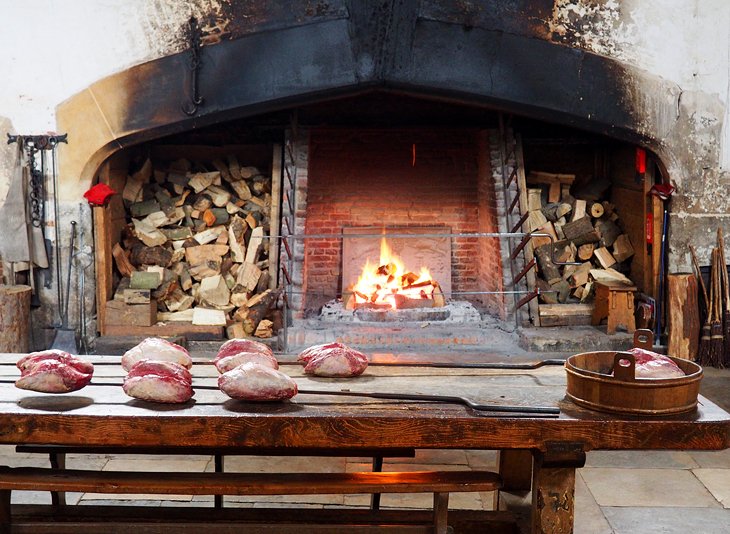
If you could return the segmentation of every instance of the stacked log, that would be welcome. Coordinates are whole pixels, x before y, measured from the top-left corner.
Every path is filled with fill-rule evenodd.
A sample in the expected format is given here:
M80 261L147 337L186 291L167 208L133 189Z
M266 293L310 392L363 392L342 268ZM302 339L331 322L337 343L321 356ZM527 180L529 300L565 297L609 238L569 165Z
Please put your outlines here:
M630 262L634 252L630 238L626 233L615 206L607 200L602 200L599 195L607 189L593 185L587 189L570 192L574 176L538 172L529 174L526 178L528 186L528 223L530 231L547 234L553 237L553 241L546 237L532 237L538 268L537 287L546 292L540 295L541 301L549 304L564 303L569 301L585 303L591 301L594 293L592 284L596 281L615 281L632 285L631 280L624 274L630 272ZM576 262L575 265L559 265L564 262Z
M123 193L128 223L112 253L121 278L115 290L114 300L129 306L153 305L157 309L156 321L189 321L196 325L226 326L229 337L259 336L271 337L273 324L269 317L276 304L278 293L269 288L269 236L271 205L271 177L263 174L255 167L241 165L233 154L227 160L191 161L183 159L165 163L146 160L141 168L128 177Z

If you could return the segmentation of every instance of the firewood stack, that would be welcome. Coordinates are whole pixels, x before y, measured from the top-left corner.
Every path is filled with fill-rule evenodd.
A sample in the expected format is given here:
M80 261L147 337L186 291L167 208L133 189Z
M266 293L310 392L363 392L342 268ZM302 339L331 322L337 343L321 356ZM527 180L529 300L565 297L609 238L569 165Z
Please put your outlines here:
M114 261L122 277L115 292L114 301L107 304L107 319L114 321L122 307L133 324L148 326L135 321L186 321L196 325L227 326L228 337L271 336L273 323L268 318L279 294L269 288L269 240L264 238L269 234L271 203L271 178L261 174L257 168L240 165L235 155L229 155L226 162L220 159L192 162L182 159L163 164L146 160L140 169L128 177L123 193L128 223L120 241L113 248ZM152 318L129 312L127 307L136 305L153 310Z
M632 285L631 281L624 273L630 272L630 261L634 251L629 237L625 232L615 206L602 198L611 184L607 182L593 181L582 187L573 187L575 175L534 172L525 177L528 187L528 224L531 231L549 234L555 239L552 256L550 239L546 237L534 237L532 241L539 271L536 283L541 291L549 291L540 295L541 302L550 304L580 301L584 303L592 299L594 281L615 281ZM556 265L556 262L580 262L580 265Z

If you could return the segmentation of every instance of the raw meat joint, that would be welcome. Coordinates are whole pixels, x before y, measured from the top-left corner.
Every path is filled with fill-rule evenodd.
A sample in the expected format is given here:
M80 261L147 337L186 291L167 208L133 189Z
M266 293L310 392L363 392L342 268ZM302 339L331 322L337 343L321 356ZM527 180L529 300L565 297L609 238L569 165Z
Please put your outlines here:
M225 373L242 364L251 362L275 369L279 368L278 362L275 357L265 353L257 352L240 352L235 354L226 356L217 356L214 360L214 364L220 373Z
M192 367L192 361L187 350L176 344L160 338L148 338L126 352L122 357L121 364L125 371L130 371L136 362L145 359L161 361L171 361L179 364L189 369Z
M639 348L634 348L627 352L633 353L635 358L635 377L645 379L660 379L684 377L685 373L668 357L654 352Z
M230 339L221 345L218 352L217 357L222 358L226 356L231 356L235 354L244 352L253 353L259 353L266 354L273 357L274 355L273 350L265 344L257 341L246 339Z
M221 375L218 379L218 385L221 391L230 397L236 399L250 401L273 401L289 399L296 395L298 391L296 382L286 374L258 363L249 362L239 366Z
M123 383L123 390L129 396L146 401L162 403L185 403L195 394L192 388L192 376L188 369L179 363L169 361L147 360L140 360L133 365Z
M368 356L341 343L335 342L327 344L316 345L302 351L297 359L305 365L304 372L310 375L325 377L354 377L362 374L368 365Z
M16 365L21 371L21 377L15 382L17 388L47 393L65 393L79 390L89 384L93 375L93 365L70 354L59 350L48 350L44 351L31 353L18 361Z

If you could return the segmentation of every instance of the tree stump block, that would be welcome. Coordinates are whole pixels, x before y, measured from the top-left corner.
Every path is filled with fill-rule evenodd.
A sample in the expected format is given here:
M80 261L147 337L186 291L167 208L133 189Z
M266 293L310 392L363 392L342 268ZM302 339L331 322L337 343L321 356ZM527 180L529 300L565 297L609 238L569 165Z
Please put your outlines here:
M9 286L0 286L0 352L17 353L29 353L30 327L30 313L31 287L24 285L13 285Z

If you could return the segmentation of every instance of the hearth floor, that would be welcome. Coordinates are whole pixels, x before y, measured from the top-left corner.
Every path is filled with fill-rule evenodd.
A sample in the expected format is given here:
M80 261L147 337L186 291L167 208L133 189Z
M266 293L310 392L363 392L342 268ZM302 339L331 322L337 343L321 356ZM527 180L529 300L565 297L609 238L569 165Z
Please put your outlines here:
M575 532L594 534L679 533L727 534L730 529L730 449L723 451L641 451L593 451L588 453L586 466L579 470L576 480ZM138 455L68 455L68 468L110 470L209 471L213 470L213 458L206 456L153 457ZM281 471L296 472L332 472L370 470L370 458L266 457L240 456L226 458L226 471L251 472ZM384 469L393 471L445 469L495 469L496 453L492 451L451 450L445 451L418 450L414 458L393 458L384 460ZM336 508L366 508L370 497L365 495L324 496L301 496L225 497L225 507L265 508L276 507ZM67 502L72 505L114 504L131 504L159 507L212 506L213 497L141 495L127 496L123 499L111 495L67 493ZM702 393L730 411L730 370L708 369L702 384ZM48 466L48 460L41 454L15 453L13 446L0 446L0 465L37 467ZM493 493L462 493L452 495L449 506L454 509L494 509ZM382 508L430 508L431 499L429 495L383 495ZM50 494L42 492L13 492L13 503L50 503ZM508 495L507 499L513 509L524 511L531 500L529 495ZM527 516L518 514L524 521Z

